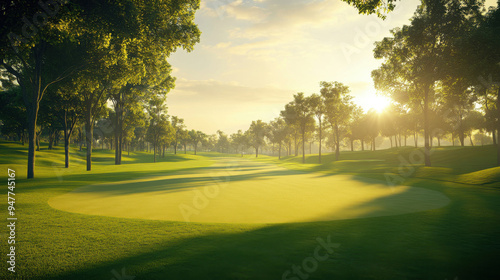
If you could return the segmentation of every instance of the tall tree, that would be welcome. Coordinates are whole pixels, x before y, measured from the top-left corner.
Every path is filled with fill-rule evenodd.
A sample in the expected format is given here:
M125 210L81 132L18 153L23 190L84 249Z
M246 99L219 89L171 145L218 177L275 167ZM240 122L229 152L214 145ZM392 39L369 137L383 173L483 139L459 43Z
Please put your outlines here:
M281 159L281 155L282 145L284 142L288 134L288 128L283 118L280 117L270 122L269 126L270 132L269 130L269 135L271 142L278 144L278 155L279 159Z
M297 120L296 121L298 125L300 133L302 137L302 162L305 163L305 152L306 134L314 124L313 113L310 106L310 103L306 97L304 97L304 93L298 93L294 95L293 105L295 109L296 115Z
M170 142L174 137L175 132L173 127L169 122L166 113L165 98L160 96L153 96L149 102L148 112L151 118L146 135L146 139L153 144L154 158L154 162L156 162L157 151L161 143L166 142Z
M354 108L352 101L352 96L349 95L349 87L339 82L328 82L322 81L320 83L321 89L320 91L325 101L325 114L327 122L329 123L333 131L333 135L335 150L335 159L338 160L340 153L340 142L342 138L341 134L346 131L346 126L351 118L351 115Z
M265 143L265 137L267 134L267 127L266 123L261 120L256 120L258 121L252 121L252 122L248 130L247 130L249 142L250 145L255 148L256 157L258 157L259 152L259 148L263 146Z
M284 119L288 127L288 131L290 134L290 138L293 138L294 144L295 156L298 156L298 148L297 139L300 133L299 124L299 113L294 103L295 102L291 102L285 105L285 109L280 112L280 116ZM291 155L291 140L290 143L289 148L289 152Z
M62 128L63 132L64 143L65 159L65 168L69 168L70 153L70 141L75 127L77 123L83 115L83 110L79 103L79 99L72 90L71 83L65 83L65 85L59 88L57 92L58 93L51 97L50 104L52 108L51 109L56 115L59 123Z
M189 131L184 129L180 131L180 142L184 149L184 154L188 153L187 152L187 146L191 141L191 140L190 136Z
M318 129L319 153L318 162L321 163L322 141L323 136L322 134L323 126L322 128L324 113L325 115L325 109L324 100L322 96L317 94L314 94L309 97L309 105L311 109L312 112L316 118L318 122Z
M217 138L216 147L218 151L218 152L223 153L228 152L230 143L228 136L223 132L224 131L219 130L217 132Z
M196 156L198 146L207 136L207 135L200 131L192 130L190 130L189 133L191 144L193 145L194 149L194 153Z
M173 141L174 153L175 155L177 152L177 147L180 141L181 137L181 132L185 127L184 123L184 119L180 118L176 116L172 116L171 119L171 124L174 129L175 132Z
M238 130L238 132L231 135L231 143L234 145L236 152L241 153L242 158L243 157L244 151L248 148L249 144L248 135L242 132L242 130Z

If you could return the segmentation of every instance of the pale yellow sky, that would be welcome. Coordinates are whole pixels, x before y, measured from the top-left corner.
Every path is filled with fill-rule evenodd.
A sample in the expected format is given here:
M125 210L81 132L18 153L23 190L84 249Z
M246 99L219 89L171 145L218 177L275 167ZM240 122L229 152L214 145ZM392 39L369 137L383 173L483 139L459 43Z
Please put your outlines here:
M167 100L170 114L184 118L188 128L200 130L210 134L220 129L228 134L247 129L252 120L260 119L268 121L278 116L285 104L292 100L293 93L303 92L307 95L319 92L319 81L339 81L349 86L357 104L367 110L372 107L375 94L370 73L382 63L373 58L373 43L389 35L389 30L408 23L418 4L419 0L407 0L400 2L395 11L389 14L385 21L373 15L359 15L356 9L338 0L202 0L200 9L196 15L196 21L202 33L201 41L190 54L180 50L169 58L177 78L176 88L169 93Z

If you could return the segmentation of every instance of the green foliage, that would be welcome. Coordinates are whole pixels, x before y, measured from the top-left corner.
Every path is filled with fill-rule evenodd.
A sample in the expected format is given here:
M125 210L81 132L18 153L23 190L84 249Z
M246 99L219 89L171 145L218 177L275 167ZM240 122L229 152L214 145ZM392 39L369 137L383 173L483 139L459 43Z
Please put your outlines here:
M378 17L385 18L386 14L394 10L397 0L373 0L369 1L363 0L342 0L350 5L355 7L359 12L361 14L371 14L376 13Z
M0 127L3 135L15 134L20 141L23 136L24 132L27 128L26 115L26 110L23 103L22 98L21 88L17 86L14 86L0 92L0 119L2 123Z
M252 122L247 132L248 136L248 141L249 145L255 148L256 154L256 158L258 155L258 151L260 147L266 144L265 139L268 133L268 127L266 123L265 124L262 120L258 120L256 121L252 121Z

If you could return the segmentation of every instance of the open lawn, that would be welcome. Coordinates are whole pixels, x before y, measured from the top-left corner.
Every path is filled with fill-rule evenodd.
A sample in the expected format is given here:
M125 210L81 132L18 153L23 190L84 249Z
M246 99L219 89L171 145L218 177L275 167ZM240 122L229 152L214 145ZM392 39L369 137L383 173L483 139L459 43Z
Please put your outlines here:
M498 256L500 252L500 168L494 167L495 158L494 147L438 148L433 155L433 167L425 168L412 156L418 151L410 147L372 152L344 152L338 162L333 161L333 155L323 156L323 164L317 164L317 155L308 156L306 164L300 164L301 157L287 157L279 161L274 157L262 156L256 161L249 155L244 158L207 154L169 155L152 164L152 154L134 153L124 156L122 166L114 166L113 151L95 151L93 171L85 172L84 152L72 151L71 169L63 169L63 149L40 151L37 155L36 180L25 180L26 148L16 143L0 142L1 165L6 187L0 198L3 215L7 217L7 168L16 169L16 273L9 273L6 262L0 273L1 279L125 279L126 274L142 279L500 279ZM8 252L8 230L3 230L0 252L4 257ZM398 178L398 185L387 185L387 178ZM320 246L326 242L335 244L326 248Z

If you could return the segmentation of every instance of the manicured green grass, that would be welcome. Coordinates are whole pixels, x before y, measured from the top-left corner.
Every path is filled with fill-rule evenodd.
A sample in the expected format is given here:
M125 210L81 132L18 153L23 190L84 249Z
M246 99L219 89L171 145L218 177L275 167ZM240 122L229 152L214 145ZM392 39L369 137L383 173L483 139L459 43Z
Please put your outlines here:
M453 153L451 148L436 152L433 156L437 168L445 168L450 177L429 179L421 166L415 166L415 172L404 178L403 184L443 193L450 199L450 203L438 209L392 216L317 222L281 224L191 223L109 217L65 212L49 207L48 200L89 184L108 183L183 172L194 173L214 166L210 156L170 155L160 163L152 164L152 154L132 153L130 158L124 157L122 166L113 166L113 152L96 150L93 171L86 172L82 152L73 151L71 169L63 169L62 149L51 151L43 150L37 154L36 180L25 180L25 147L15 143L0 142L1 170L6 183L6 168L14 168L17 174L16 195L17 226L15 276L7 271L6 257L0 275L1 279L117 279L114 272L121 276L122 270L138 279L281 279L284 272L313 255L318 243L317 238L328 239L340 245L327 260L318 262L317 269L305 273L313 279L500 279L498 270L500 247L500 190L495 169L482 171L493 167L494 161L493 147L476 147ZM386 173L398 174L399 155L406 157L412 150L405 148L374 152L344 153L341 158L342 162L324 161L324 165L298 164L296 157L285 160L283 166L313 173L316 176L346 175L384 180ZM8 233L5 229L1 234L0 252L4 257L8 252L7 237ZM471 173L475 185L455 183L453 179ZM0 207L7 218L7 183L0 197ZM366 207L376 207L381 203L376 199L365 203ZM261 159L273 163L275 158Z
M217 164L191 172L181 171L131 180L122 180L111 183L90 185L78 188L69 193L51 198L48 203L54 208L76 213L161 220L220 223L279 223L323 221L393 215L422 211L442 207L449 203L449 199L441 193L427 189L405 186L388 186L379 181L362 179L344 175L326 176L289 170L275 165L234 158L213 158ZM378 201L374 206L373 201Z

